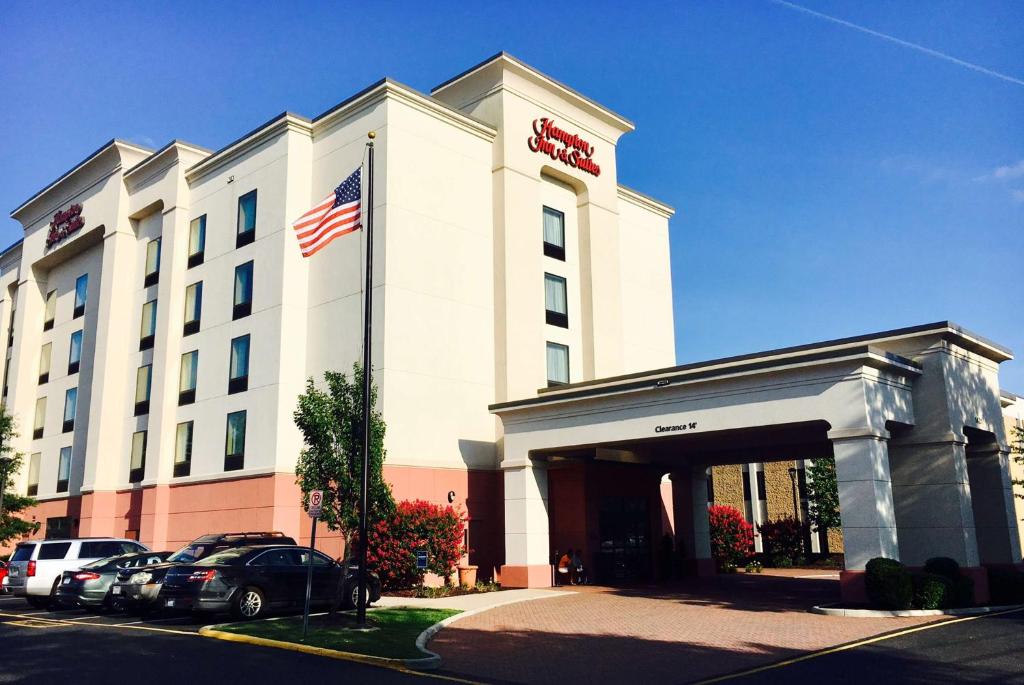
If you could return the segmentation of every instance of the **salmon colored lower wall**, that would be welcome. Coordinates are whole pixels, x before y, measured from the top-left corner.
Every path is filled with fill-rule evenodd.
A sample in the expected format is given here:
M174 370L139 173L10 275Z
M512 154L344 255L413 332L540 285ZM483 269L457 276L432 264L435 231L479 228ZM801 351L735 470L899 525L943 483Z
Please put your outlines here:
M124 491L88 493L84 495L42 502L25 513L24 518L40 522L40 528L31 538L46 537L46 519L54 517L71 517L71 534L76 537L103 536L135 538L154 549L175 550L201 535L217 532L254 531L280 531L294 538L301 544L309 544L311 523L301 506L301 495L293 474L278 474L190 484L152 486ZM448 492L455 492L452 504L463 511L467 517L470 552L468 562L479 566L480 579L491 579L504 558L503 483L500 471L479 471L385 466L385 478L391 483L396 500L422 499L438 504L448 504ZM345 543L338 532L329 532L322 523L317 530L316 547L335 558L342 557ZM0 548L0 554L12 551L8 549Z

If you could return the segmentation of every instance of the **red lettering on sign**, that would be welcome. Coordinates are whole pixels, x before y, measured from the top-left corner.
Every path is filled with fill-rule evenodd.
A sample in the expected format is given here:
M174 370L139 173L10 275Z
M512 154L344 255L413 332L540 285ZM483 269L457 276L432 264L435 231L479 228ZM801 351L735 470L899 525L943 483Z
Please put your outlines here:
M541 153L568 166L582 170L595 176L599 176L601 171L600 167L592 158L595 148L588 141L557 127L552 119L545 117L533 121L533 136L527 138L528 147L531 151ZM555 143L561 143L560 147Z
M79 204L74 204L64 211L55 213L50 223L46 241L46 247L48 248L84 227L84 220L81 215L83 207Z

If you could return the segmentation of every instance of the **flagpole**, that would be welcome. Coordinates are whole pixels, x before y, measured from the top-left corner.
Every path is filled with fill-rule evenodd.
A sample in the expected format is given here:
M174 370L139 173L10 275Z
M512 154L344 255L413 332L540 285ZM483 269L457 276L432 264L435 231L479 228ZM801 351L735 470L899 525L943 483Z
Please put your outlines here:
M376 132L370 131L366 145L368 149L366 223L366 275L364 316L363 361L363 447L361 481L361 498L359 528L359 545L357 623L361 626L366 624L366 588L368 517L368 484L369 454L371 442L371 398L372 382L371 345L372 341L373 233L374 140Z

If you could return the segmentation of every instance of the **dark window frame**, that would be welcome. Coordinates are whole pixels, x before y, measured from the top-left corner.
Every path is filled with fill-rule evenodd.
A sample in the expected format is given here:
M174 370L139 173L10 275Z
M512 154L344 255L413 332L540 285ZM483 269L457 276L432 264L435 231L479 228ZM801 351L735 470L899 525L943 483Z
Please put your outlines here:
M141 335L141 320L140 323L140 333L139 352L154 348L155 338L155 329L153 334ZM156 320L155 322L157 303L157 298L143 302L143 314L147 305L152 303L154 311L154 330L156 326Z
M254 259L235 266L235 275L233 285L233 321L251 315L252 311L252 304L254 297ZM234 302L236 295L234 288L237 281L238 269L249 266L249 286L248 299L241 302Z
M68 492L69 488L70 473L71 467L71 462L73 458L73 451L70 447L66 446L61 448L58 458L58 467L56 492ZM60 478L60 463L64 449L69 449L68 468L69 475L68 479L62 480Z
M548 212L556 214L561 217L562 236L562 245L551 243L544 239L542 232L543 248L544 255L561 261L565 261L565 214L561 211L544 205L542 211L542 216Z
M68 369L67 374L72 375L79 372L82 354L84 347L84 329L80 329L72 334L70 339ZM79 359L75 361L71 361L71 355L74 349L74 338L75 334L81 334L79 346Z
M194 253L188 253L188 250L191 249L191 222L190 223L189 243L186 245L187 257L187 268L193 268L204 263L205 247L205 236L207 219L207 215L204 214L192 220L193 221L200 220L202 226L201 230L203 238L202 241L202 247Z
M186 459L182 462L174 462L173 467L173 477L177 478L189 476L192 458L194 431L194 420L182 422L182 424L190 424L188 444L186 448ZM175 439L176 437L175 452L175 459L177 455L177 438L178 434L177 430L178 426L176 426Z
M188 300L188 289L197 285L198 317L192 320L186 320L183 325L183 336L188 336L199 332L201 325L202 311L203 281L199 280L186 286L186 304ZM191 312L186 312L187 317Z
M75 284L75 301L73 313L73 319L78 318L84 315L88 298L88 272L78 277ZM86 285L86 296L83 302L78 303L79 283L84 277Z
M553 345L564 349L566 354L566 371L567 381L552 380L551 378L547 378L547 388L568 385L571 380L571 360L569 352L569 346L565 344L551 341L546 341L545 348L545 358L546 376L550 375L547 368L547 347Z
M150 240L147 244L146 259L147 264L144 266L148 267L149 245L155 242L158 243L157 248L156 271L145 273L144 278L144 287L150 287L158 283L162 259L162 236Z
M237 208L236 227L236 250L255 241L256 233L257 214L258 200L257 189L253 189L239 196ZM243 231L241 223L242 215L241 209L242 205L249 197L253 197L252 228Z
M244 410L227 413L226 423L225 448L224 471L240 470L244 468L244 461L247 432L247 411ZM228 448L230 435L231 417L239 414L243 415L242 447L240 452L232 454L228 452Z
M144 479L148 442L148 430L142 431L135 431L143 434L142 455L141 466L134 468L131 467L131 460L133 455L130 452L129 459L129 483L139 483ZM134 432L132 437L133 441L131 447L134 448Z
M245 334L231 339L229 346L229 372L228 395L248 391L249 370L251 359L251 334ZM232 360L234 349L234 341L242 338L247 338L246 349L246 372L243 376L233 377L231 375Z
M561 281L565 298L565 303L566 313L563 313L547 309L547 304L545 301L545 320L547 324L565 328L569 328L568 317L568 293L567 278L558 275L545 272L544 277L546 282L549 278Z

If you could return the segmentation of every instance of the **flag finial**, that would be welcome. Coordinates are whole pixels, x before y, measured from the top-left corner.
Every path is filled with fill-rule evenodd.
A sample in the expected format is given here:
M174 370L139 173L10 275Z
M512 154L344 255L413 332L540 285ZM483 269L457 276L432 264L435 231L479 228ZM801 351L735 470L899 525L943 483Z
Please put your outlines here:
M374 131L369 131L367 134L368 138L372 140L376 137L376 132Z

